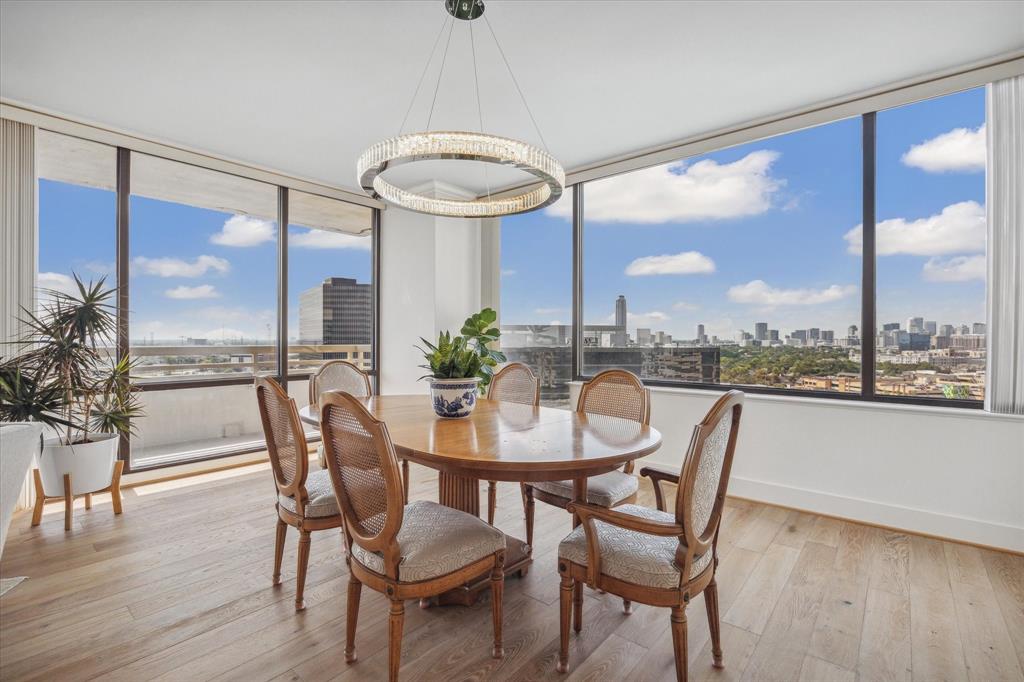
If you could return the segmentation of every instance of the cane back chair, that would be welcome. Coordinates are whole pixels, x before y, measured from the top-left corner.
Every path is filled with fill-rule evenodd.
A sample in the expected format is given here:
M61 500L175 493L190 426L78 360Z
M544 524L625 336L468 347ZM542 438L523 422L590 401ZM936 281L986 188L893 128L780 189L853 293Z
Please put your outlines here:
M273 378L257 377L255 383L258 404L277 493L276 509L278 513L273 576L273 585L280 585L281 567L288 525L299 530L295 601L296 611L304 608L304 586L310 550L311 532L342 527L342 520L328 473L323 470L309 471L309 451L295 403Z
M494 375L488 389L487 397L492 400L538 406L540 399L540 382L538 378L528 366L522 363L514 362L506 365ZM496 481L488 481L488 504L487 513L488 523L493 525L496 507ZM525 506L525 487L523 487L524 502Z
M703 592L709 623L714 667L722 667L722 656L716 573L718 563L717 540L745 396L740 391L730 391L720 398L695 429L679 475L645 466L639 474L651 477L657 493L658 510L630 504L613 510L587 503L571 503L568 508L579 516L582 522L559 545L558 569L560 574L560 648L557 670L566 673L568 665L570 610L576 633L581 630L582 600L574 588L581 582L627 599L671 609L671 625L677 680L687 680L687 623L685 610L691 599ZM669 481L678 484L674 513L665 512L660 482Z
M372 416L358 399L344 392L329 392L320 397L320 421L332 485L344 519L346 558L349 569L345 656L347 663L356 661L355 637L362 584L386 595L389 600L389 681L397 680L400 662L405 600L426 598L441 594L483 574L490 573L494 635L492 656L502 658L502 615L503 571L506 543L504 534L475 516L422 499L405 504L397 456L385 424Z
M325 392L339 390L347 392L358 397L364 397L372 395L372 389L369 375L352 363L344 360L329 360L321 365L309 378L309 403L315 410L318 406L320 395ZM322 441L318 447L317 457L321 468L327 468Z

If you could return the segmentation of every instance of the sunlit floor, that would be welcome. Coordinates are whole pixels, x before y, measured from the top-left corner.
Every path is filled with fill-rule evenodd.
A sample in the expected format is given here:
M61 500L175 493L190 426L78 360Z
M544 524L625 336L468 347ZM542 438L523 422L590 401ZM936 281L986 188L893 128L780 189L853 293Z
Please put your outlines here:
M338 531L314 533L304 613L293 612L295 533L289 536L282 587L270 586L274 532L273 484L266 464L125 490L124 515L113 517L108 495L97 495L90 511L77 502L73 532L63 532L63 504L48 504L42 525L33 529L25 512L15 517L0 567L3 577L30 576L0 600L0 677L4 680L152 679L183 680L371 680L386 677L387 604L381 595L363 590L357 641L359 662L346 666L343 656L347 573ZM732 499L722 523L719 577L725 670L712 669L704 602L698 597L689 607L690 680L1021 680L1024 663L1024 557L883 530ZM408 608L406 612L402 677L407 680L553 680L558 641L558 579L555 567L556 547L571 526L566 512L538 503L535 563L527 577L509 579L505 592L505 659L490 659L490 605L486 598L473 607ZM582 634L572 637L569 680L674 680L668 610L637 605L627 617L619 599L586 589ZM497 525L513 534L524 534L518 485L500 483ZM413 466L412 497L437 499L434 472ZM644 487L640 503L654 505L650 489Z

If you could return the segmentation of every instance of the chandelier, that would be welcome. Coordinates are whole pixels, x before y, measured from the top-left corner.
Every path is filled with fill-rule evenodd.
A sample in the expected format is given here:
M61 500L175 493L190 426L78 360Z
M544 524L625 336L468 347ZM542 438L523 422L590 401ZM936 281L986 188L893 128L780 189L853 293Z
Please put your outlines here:
M429 55L397 136L383 140L369 147L357 161L358 183L370 196L411 211L446 217L478 218L506 216L538 209L557 201L563 192L565 177L563 168L551 154L488 19L484 19L544 149L517 140L484 133L472 22L484 15L484 0L445 0L445 7L448 13ZM429 160L466 160L517 168L537 178L540 184L513 194L492 198L488 181L486 196L470 200L436 198L404 189L387 181L381 174L389 168ZM468 25L472 50L479 128L479 132L429 130L438 89L444 72L448 49L456 20L464 21ZM446 29L448 34L427 122L427 132L402 134L435 52Z

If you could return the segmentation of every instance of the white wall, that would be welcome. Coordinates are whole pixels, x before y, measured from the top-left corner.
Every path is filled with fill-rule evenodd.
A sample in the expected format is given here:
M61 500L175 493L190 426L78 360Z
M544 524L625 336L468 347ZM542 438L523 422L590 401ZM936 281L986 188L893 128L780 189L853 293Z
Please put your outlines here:
M1024 418L975 411L748 394L729 491L733 495L878 524L1024 552ZM663 433L663 447L646 460L680 467L692 430L718 396L718 392L654 387L652 391L652 425Z
M426 393L426 384L417 380L425 373L419 366L425 361L414 347L422 337L432 340L445 328L457 334L465 318L481 308L481 283L480 220L437 218L390 207L382 213L381 223L382 253L381 276L381 329L380 350L381 392L385 394ZM463 197L456 188L434 186L415 188L416 192L431 191L438 195Z

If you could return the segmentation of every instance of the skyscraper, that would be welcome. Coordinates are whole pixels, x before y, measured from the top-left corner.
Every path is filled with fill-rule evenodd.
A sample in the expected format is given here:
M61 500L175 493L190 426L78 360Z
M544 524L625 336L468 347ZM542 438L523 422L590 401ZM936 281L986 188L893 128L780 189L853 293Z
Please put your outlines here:
M937 334L937 321L924 321L924 331L929 334L933 335Z
M344 344L370 344L372 333L372 290L370 284L361 284L351 278L329 277L321 284L301 292L299 299L299 343ZM334 354L324 354L326 359Z
M615 325L618 329L613 334L612 345L624 347L627 345L627 334L626 330L627 322L627 303L624 295L619 295L615 303Z
M754 336L755 340L763 341L768 339L768 322L756 322L755 325L755 332Z
M770 329L768 332L770 341L779 341L779 329Z
M856 337L858 333L858 329L857 325L849 325L847 332L848 337Z
M812 340L816 340L820 339L820 328L810 328L808 331L808 338Z
M944 324L939 327L938 334L940 336L948 337L953 335L955 333L955 329L954 325Z
M986 327L985 323L976 322L972 324L972 334L986 334Z
M894 323L884 323L882 326L882 331L896 331L900 329L900 323L892 322Z
M705 331L705 326L702 324L697 324L697 332L696 343L703 345L707 344L707 337Z
M907 331L914 333L924 333L924 319L921 317L913 317L907 319Z

